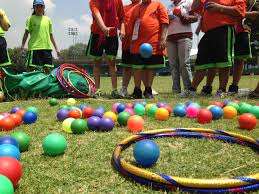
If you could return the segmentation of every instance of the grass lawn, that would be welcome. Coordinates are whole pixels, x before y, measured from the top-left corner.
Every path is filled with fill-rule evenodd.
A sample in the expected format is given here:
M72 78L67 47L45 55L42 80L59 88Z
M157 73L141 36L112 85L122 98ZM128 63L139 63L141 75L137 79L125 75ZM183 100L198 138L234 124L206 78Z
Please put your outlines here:
M58 107L50 107L47 100L42 100L37 99L30 101L26 101L1 103L0 112L7 112L14 106L36 106L39 110L39 119L34 125L23 125L10 132L0 132L1 136L8 135L16 131L23 131L29 133L32 139L31 146L28 152L22 153L21 161L23 165L23 176L15 193L18 194L62 194L105 193L164 193L164 191L158 190L153 190L149 187L143 186L121 176L113 170L110 162L112 153L115 145L123 139L131 135L125 127L115 127L113 131L108 133L102 133L88 132L83 135L73 135L63 133L61 127L61 123L56 121L55 117ZM150 171L160 173L177 176L197 178L236 177L244 175L258 173L259 167L259 159L258 154L246 147L214 140L202 139L165 138L155 140L158 144L160 148L160 158L156 165L151 168ZM145 116L145 131L148 130L175 127L201 127L215 129L220 129L247 135L259 139L259 126L252 131L246 131L239 129L237 119L229 120L222 119L207 125L202 125L193 120L185 118L176 118L172 117L168 121L160 122ZM64 155L57 157L50 157L43 155L41 144L44 137L53 132L62 132L68 141L68 149ZM181 99L173 98L171 94L171 88L172 82L170 77L156 77L153 88L161 94L149 102L167 101L172 107L181 102L185 102L189 99ZM103 106L110 111L112 104L117 101L105 98L98 100L92 99L82 100L78 100L77 105L84 104L90 105L94 107ZM259 80L259 76L249 76L242 78L240 88L254 88ZM106 93L110 93L111 83L109 78L102 78L102 85ZM209 98L197 98L196 101L204 106L210 105L215 99ZM123 157L129 161L134 161L132 153L132 146L124 152ZM254 104L259 102L255 100L239 99L249 103ZM65 104L66 99L60 100L60 104ZM214 91L219 86L215 83ZM119 100L122 102L128 102L128 100ZM178 191L175 193L182 193L184 192Z

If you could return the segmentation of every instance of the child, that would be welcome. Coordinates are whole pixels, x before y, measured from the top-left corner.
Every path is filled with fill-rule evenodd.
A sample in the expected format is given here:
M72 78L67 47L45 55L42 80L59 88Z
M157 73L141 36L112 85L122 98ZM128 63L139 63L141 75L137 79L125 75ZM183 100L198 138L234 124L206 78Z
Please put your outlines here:
M138 4L139 4L141 0L131 0L132 3L128 5L124 6L125 18L125 36L123 40L122 38L122 57L121 61L120 66L124 67L123 72L123 76L122 87L120 91L120 95L123 97L127 97L128 95L128 90L127 90L132 74L132 70L131 65L132 67L131 59L132 57L130 51L130 45L132 36L131 31L128 25L129 25L129 21L133 11Z
M191 10L192 0L172 0L172 4L169 6L168 10L169 14L170 22L168 29L167 44L167 51L168 55L169 63L172 69L173 86L172 89L174 94L178 94L181 93L180 77L182 77L183 82L185 91L191 87L192 75L190 64L190 53L192 46L192 39L193 35L192 32L191 23L197 22L198 18L190 13ZM178 13L175 11L179 9Z
M0 68L5 67L11 65L11 63L7 48L7 43L4 36L5 36L5 32L10 28L10 24L9 20L4 11L5 10L0 9ZM0 73L1 74L1 70ZM0 76L1 79L1 75Z
M234 27L236 23L236 19L237 17L241 18L244 17L245 11L245 4L243 0L215 0L211 1L201 0L194 0L192 7L193 10L200 10L202 18L201 21L201 30L205 33L200 42L198 48L198 52L195 66L196 72L192 84L192 86L183 97L195 96L197 87L201 83L206 73L206 69L209 72L219 70L219 88L216 95L218 97L222 96L226 91L226 87L228 82L229 74L229 68L233 65L234 51Z
M118 37L117 32L120 27L120 35L123 39L125 35L124 14L123 5L121 0L90 0L89 3L93 18L93 22L91 26L91 34L86 53L88 57L92 57L95 61L94 68L94 77L97 90L94 97L101 97L100 83L101 61L104 50L106 55L106 56L112 83L112 92L111 94L112 98L121 98L117 90L116 60L117 53L118 49Z
M56 51L58 57L61 55L58 49L53 35L52 24L51 19L46 16L44 16L45 12L45 4L43 0L34 0L33 5L33 14L27 20L26 25L26 29L23 37L22 44L21 48L23 53L25 51L24 48L26 42L29 34L30 34L30 38L28 44L28 56L26 66L35 69L44 69L46 73L50 73L50 68L53 68L54 66L52 63L52 43Z
M165 65L165 60L164 60L166 40L167 29L169 22L169 20L166 8L158 1L146 0L142 0L142 3L137 6L134 10L131 17L130 22L130 26L133 33L131 45L132 60L134 71L134 78L135 86L134 91L131 97L135 99L142 98L141 83L142 79L145 86L144 96L149 99L153 98L152 91L152 86L154 75L154 69L164 67ZM152 45L153 49L152 56L149 58L144 58L140 56L139 50L140 46L144 43L148 43Z

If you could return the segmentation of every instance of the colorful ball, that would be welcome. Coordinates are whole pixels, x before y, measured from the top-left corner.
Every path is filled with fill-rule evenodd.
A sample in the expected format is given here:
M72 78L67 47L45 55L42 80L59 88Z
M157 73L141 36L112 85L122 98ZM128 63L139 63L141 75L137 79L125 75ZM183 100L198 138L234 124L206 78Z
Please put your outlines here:
M10 112L12 114L16 113L18 110L21 110L21 107L17 106L16 106L12 107L12 108Z
M143 43L140 47L139 51L141 56L141 57L146 58L150 58L152 55L153 49L151 44L147 43Z
M87 124L86 120L82 119L75 119L71 124L71 129L74 134L84 134L86 132L87 128Z
M19 181L22 176L22 166L20 162L14 158L7 156L2 156L4 157L0 157L0 174L6 176L12 183L15 188L17 186Z
M94 110L93 115L94 116L98 116L96 117L102 118L104 114L105 110L102 108L98 108Z
M27 111L20 109L22 110L19 110L15 113L21 116L23 119L23 117L26 112Z
M248 130L251 130L255 128L257 124L257 122L256 118L253 114L247 113L243 114L239 117L239 120L238 118L240 128Z
M133 108L133 105L130 103L126 103L126 108Z
M67 105L70 106L74 106L76 104L76 100L73 98L69 98L67 101Z
M211 112L207 109L201 109L198 114L197 117L197 121L202 124L210 123L212 120L213 116Z
M185 117L186 115L186 106L181 105L177 105L174 109L173 112L175 117Z
M121 103L117 106L116 111L118 113L123 112L125 110L126 106L124 103Z
M198 108L195 106L191 105L187 107L186 110L186 116L189 118L196 118L199 112L199 108Z
M87 121L87 125L89 130L91 130L95 131L99 130L100 119L101 121L100 117L94 116L90 117Z
M135 112L133 108L127 108L123 111L126 112L128 112L131 116L135 115Z
M120 103L118 102L116 103L114 103L112 107L112 111L116 113L117 113L117 108Z
M144 167L149 167L156 163L160 155L160 150L157 144L154 142L150 140L142 140L138 142L137 142L133 149L133 154L135 159L138 164Z
M0 157L3 156L9 156L14 158L18 160L20 160L21 155L19 150L16 146L9 144L4 144L0 145Z
M67 142L64 136L58 133L52 133L44 138L43 141L42 145L44 153L47 155L51 156L55 156L60 155L64 153L67 147Z
M82 112L86 107L87 109L87 105L83 104L79 106L79 108Z
M154 103L150 103L145 106L145 111L148 112L148 110L151 106L152 107L157 105Z
M238 104L234 102L230 102L227 106L231 106L235 108L237 111L238 112L240 112L240 108Z
M15 138L10 137L6 136L7 137L1 137L0 140L0 145L5 144L10 144L16 146L18 149L19 147L18 143Z
M23 152L28 150L29 148L30 143L31 139L30 141L30 136L27 134L23 132L16 132L12 134L11 133L11 137L13 137L18 143L20 152Z
M158 109L159 108L169 105L165 102L159 102L157 105Z
M143 105L139 104L138 104L134 106L134 110L135 114L141 116L145 114L145 107Z
M82 117L82 113L80 109L76 108L77 109L73 109L69 111L68 112L68 117L71 118L78 119L76 118L81 118Z
M169 106L167 105L162 108L165 108L169 113L170 116L172 112L172 108Z
M89 117L93 116L94 110L92 107L88 107L84 109L83 110L83 117L86 118L91 118Z
M205 109L209 110L216 105L210 105Z
M9 118L12 118L13 119L15 123L15 127L19 126L23 121L22 117L18 114L14 113L15 114L11 114L10 113Z
M220 102L216 101L211 104L219 107L222 108L225 106Z
M230 101L225 101L223 105L223 107L225 107L230 103L232 102Z
M193 102L191 101L189 101L185 103L186 107L190 106Z
M109 111L105 113L104 113L103 117L107 117L111 118L114 122L115 124L117 121L117 116L114 112L110 111Z
M198 108L199 109L201 109L201 107L198 103L194 102L189 106L194 106Z
M147 104L148 103L144 101L140 103L141 105L145 107Z
M254 117L255 115L258 120L259 118L259 106L254 106L250 109L250 113L254 115Z
M49 104L50 106L54 106L58 105L59 102L58 101L56 98L52 98L49 100Z
M148 110L147 115L150 117L155 118L156 113L158 109L159 108L155 105L148 108Z
M37 114L34 112L26 112L23 117L23 120L25 124L32 124L36 122L37 120Z
M131 117L131 114L127 112L121 112L120 114L119 112L118 119L118 123L123 126L126 126L127 124L128 119Z
M108 117L105 117L101 118L99 125L99 130L102 131L112 131L112 128L113 130L115 124L113 119L112 119Z
M61 104L60 109L64 109L68 110L68 106L66 105L62 105Z
M240 104L240 101L238 100L233 100L231 101L237 104Z
M0 193L5 194L14 194L14 188L12 183L6 176L0 175L0 185L1 185L0 189Z
M11 118L7 117L0 120L0 130L7 131L9 131L13 129L13 127L14 129L16 125L14 120Z
M214 105L216 106L214 106L209 109L213 116L213 119L216 120L220 119L223 115L223 109L221 107Z
M68 106L67 109L68 111L78 108L76 106Z
M68 118L64 120L62 124L62 128L64 132L65 131L67 133L72 133L71 125L72 123L75 119L73 118Z
M155 117L157 120L164 121L168 120L170 115L169 114L168 110L164 108L158 108L155 114Z
M136 133L142 131L144 127L144 122L143 118L137 115L133 115L135 116L132 116L128 119L127 126L130 132Z
M36 114L38 113L38 109L36 107L32 106L26 108L26 112L32 112Z
M58 111L56 116L58 121L63 121L68 118L68 113L69 111L65 109L62 109Z
M223 115L225 119L232 119L237 116L237 111L234 107L230 106L225 106L223 109Z
M251 111L252 107L252 105L245 103L244 103L240 105L240 112L241 114L248 113Z

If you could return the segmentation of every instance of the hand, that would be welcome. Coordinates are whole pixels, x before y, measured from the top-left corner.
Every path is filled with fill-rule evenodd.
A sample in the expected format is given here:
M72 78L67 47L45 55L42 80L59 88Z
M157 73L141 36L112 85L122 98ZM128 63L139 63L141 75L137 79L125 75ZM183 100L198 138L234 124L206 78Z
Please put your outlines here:
M252 11L250 12L246 12L246 17L252 19L256 19L259 15L259 13L256 11Z
M220 12L220 11L222 7L223 6L219 4L214 2L208 2L205 7L206 9L206 10L214 12Z
M166 46L166 41L164 40L160 40L159 43L159 48L160 50L164 50Z
M125 30L121 30L120 33L120 38L121 40L125 38L126 32L125 34Z
M105 35L105 36L109 37L110 35L110 31L116 28L114 27L106 27L102 29L102 30Z

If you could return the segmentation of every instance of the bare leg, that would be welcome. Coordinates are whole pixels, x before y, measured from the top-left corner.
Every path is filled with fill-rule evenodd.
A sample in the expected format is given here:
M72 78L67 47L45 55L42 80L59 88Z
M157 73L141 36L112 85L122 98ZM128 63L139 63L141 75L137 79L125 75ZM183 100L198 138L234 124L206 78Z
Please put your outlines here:
M228 68L223 68L219 69L219 88L225 90L226 90L227 84L228 84L229 76L229 72L230 68L226 67Z
M135 69L134 72L134 79L135 87L140 88L141 88L141 83L143 71L142 69Z
M93 72L94 76L95 83L96 85L96 89L100 89L100 80L101 66L101 61L95 61Z
M233 69L233 81L232 85L237 86L238 86L240 80L242 76L244 65L244 61L242 60L235 60L235 63Z
M122 87L127 88L129 84L132 74L132 68L125 67L123 70L123 78Z
M216 76L217 70L218 69L209 69L208 71L206 83L206 86L212 86L214 80Z
M192 83L192 87L196 90L199 85L204 78L206 74L206 70L199 70L201 71L196 71L194 76L193 79Z
M112 89L115 90L117 89L117 79L116 68L116 64L115 60L107 60L107 61L109 68L109 73L111 77L112 85Z

